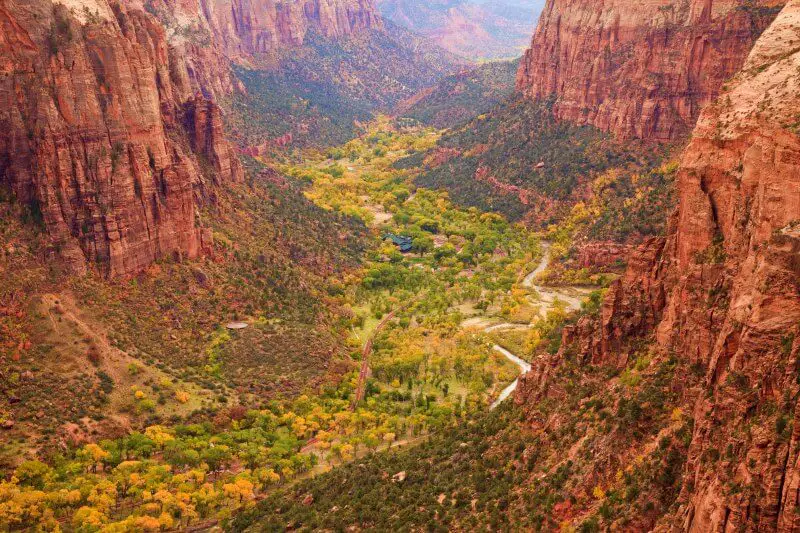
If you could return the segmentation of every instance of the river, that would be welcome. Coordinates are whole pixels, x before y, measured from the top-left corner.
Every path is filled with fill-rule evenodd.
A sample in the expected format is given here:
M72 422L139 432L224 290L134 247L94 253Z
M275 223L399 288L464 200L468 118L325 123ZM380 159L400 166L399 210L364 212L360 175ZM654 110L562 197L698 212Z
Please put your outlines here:
M534 270L525 276L522 283L523 287L535 290L540 297L535 303L539 308L539 315L543 320L554 307L557 301L563 302L568 312L580 310L583 300L593 291L580 287L546 287L535 283L537 277L548 268L551 260L551 250L550 243L542 242L543 252L541 261ZM531 364L499 345L494 345L493 349L501 354L520 368L520 375L526 373L531 370ZM533 324L507 323L500 323L484 327L485 332L526 329L530 328ZM516 379L504 389L495 401L491 404L490 409L494 409L509 397L516 389L520 380ZM465 321L464 325L477 324L490 318L481 316L479 319L472 319Z

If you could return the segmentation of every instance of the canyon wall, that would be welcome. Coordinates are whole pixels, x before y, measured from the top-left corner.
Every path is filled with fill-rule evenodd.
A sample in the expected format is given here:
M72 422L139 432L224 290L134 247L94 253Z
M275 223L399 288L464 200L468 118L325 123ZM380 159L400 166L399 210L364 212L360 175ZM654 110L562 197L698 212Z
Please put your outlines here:
M188 72L179 51L170 47L163 28L153 16L135 7L99 0L69 0L61 4L46 0L7 0L0 7L0 183L12 188L19 200L30 205L34 216L52 237L53 251L65 258L73 269L79 272L95 266L106 275L121 276L137 273L156 259L169 255L195 257L209 241L209 234L200 227L195 212L207 186L242 179L242 167L223 136L220 109L195 92L205 89Z
M691 531L747 529L792 531L800 524L800 422L798 372L800 309L800 140L797 129L797 111L800 107L800 2L792 0L756 44L742 70L718 101L704 112L684 154L678 180L679 206L667 251L671 267L668 273L669 297L656 333L657 343L704 367L709 394L695 405L695 423L683 494L685 527ZM727 469L715 468L704 459L710 449L730 449L734 452ZM749 487L744 491L732 490L738 486Z
M168 31L171 43L177 46L188 46L191 52L194 47L204 43L211 44L231 59L246 62L255 54L271 53L283 48L303 45L310 30L327 37L336 38L354 34L370 29L383 28L382 20L372 0L293 0L288 2L277 0L145 0L141 6L157 15Z
M794 531L800 524L800 293L800 143L797 114L800 103L800 0L791 0L756 43L739 74L729 82L719 98L703 111L682 160L677 180L679 206L670 220L667 237L649 240L632 256L626 275L613 285L604 300L599 319L585 318L564 333L565 344L575 348L583 364L627 366L629 354L641 348L641 340L649 340L655 350L674 355L704 375L698 399L684 408L695 419L676 512L662 519L662 529L694 531ZM556 358L534 364L534 371L523 380L518 401L526 402L546 389Z
M739 0L689 0L682 2L667 0L649 0L637 2L614 0L598 3L591 0L548 0L531 43L522 60L518 74L517 87L519 92L532 99L554 99L553 109L557 117L581 124L590 124L623 138L635 137L669 142L690 132L704 106L717 96L724 82L740 69L754 42L784 2L769 0L746 2Z
M53 249L79 272L96 265L105 275L124 276L138 272L158 258L173 254L195 258L209 242L210 233L201 228L195 213L200 202L213 197L213 188L244 177L236 154L224 137L223 114L215 101L246 90L231 71L231 62L250 63L255 56L302 44L311 30L327 37L340 37L383 26L372 0L58 0L10 0L0 5L2 75L0 84L0 184L7 184L21 201L30 205L52 238Z

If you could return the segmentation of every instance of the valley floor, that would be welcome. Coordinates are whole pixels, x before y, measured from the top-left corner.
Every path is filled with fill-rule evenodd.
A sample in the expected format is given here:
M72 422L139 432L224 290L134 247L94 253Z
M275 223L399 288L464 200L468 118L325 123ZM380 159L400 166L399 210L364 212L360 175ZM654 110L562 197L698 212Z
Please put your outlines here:
M517 385L516 375L531 368L514 346L520 334L531 347L544 341L552 317L579 308L584 289L572 288L547 289L536 282L550 262L549 246L520 225L510 223L501 216L453 205L445 193L415 188L414 180L419 168L397 168L394 163L412 153L428 150L439 137L436 131L419 127L399 129L388 119L380 118L366 135L320 156L310 152L303 160L282 162L280 171L304 188L306 197L322 208L366 223L369 243L360 269L332 282L328 292L329 304L346 310L350 368L339 381L329 381L286 400L276 398L259 407L246 405L248 395L240 396L241 404L222 408L229 395L221 380L213 419L192 412L205 392L186 383L176 386L166 373L158 379L160 391L171 391L178 399L172 420L128 429L127 435L62 451L50 464L31 459L17 465L14 478L0 484L0 524L13 529L37 524L43 528L140 530L220 523L277 490L376 452L416 444L454 424L464 424L509 397ZM92 323L63 295L43 299L57 323L72 324L101 352L97 358L113 386L105 405L126 404L128 392L119 384L127 382L136 402L145 402L154 370L111 343L100 325ZM209 340L205 380L219 379L244 337L259 329L268 333L282 326L272 319L241 316L242 329L218 330Z

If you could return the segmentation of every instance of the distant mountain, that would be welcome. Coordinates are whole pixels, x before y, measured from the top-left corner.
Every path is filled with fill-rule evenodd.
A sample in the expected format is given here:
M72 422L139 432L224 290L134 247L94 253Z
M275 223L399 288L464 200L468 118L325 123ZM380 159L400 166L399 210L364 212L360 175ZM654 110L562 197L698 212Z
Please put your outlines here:
M431 39L447 50L471 59L488 59L511 58L520 56L528 45L537 19L544 5L544 0L501 0L497 1L479 0L378 0L378 7L385 18Z

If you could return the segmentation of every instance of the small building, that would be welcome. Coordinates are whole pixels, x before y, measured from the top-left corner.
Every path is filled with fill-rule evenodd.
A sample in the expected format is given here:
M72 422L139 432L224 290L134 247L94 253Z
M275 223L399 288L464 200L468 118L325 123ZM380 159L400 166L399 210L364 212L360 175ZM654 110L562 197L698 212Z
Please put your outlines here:
M389 233L384 236L384 240L390 240L398 249L402 253L407 253L411 252L413 243L413 239L409 236L397 235Z

